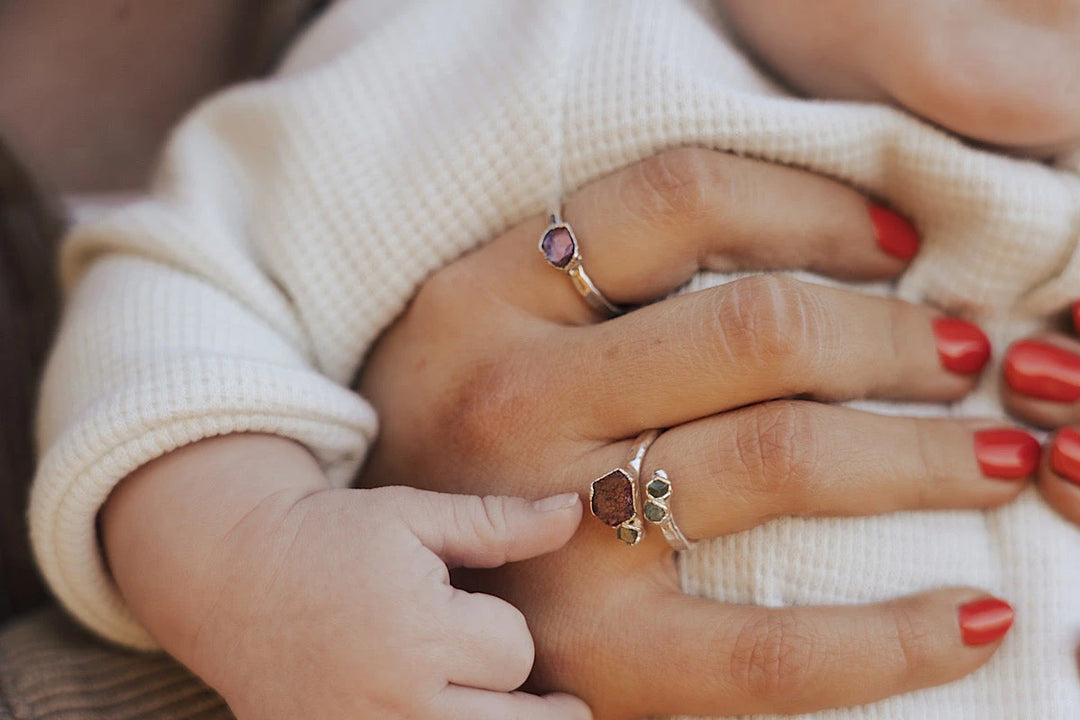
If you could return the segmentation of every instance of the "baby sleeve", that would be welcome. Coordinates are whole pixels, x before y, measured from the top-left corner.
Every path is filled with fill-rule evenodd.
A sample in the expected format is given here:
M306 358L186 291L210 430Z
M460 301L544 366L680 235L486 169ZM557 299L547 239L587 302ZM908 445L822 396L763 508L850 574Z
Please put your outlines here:
M377 427L372 409L358 396L320 372L290 299L265 273L241 226L231 226L221 212L202 217L176 200L156 199L130 208L107 221L76 231L67 242L63 268L71 291L67 312L45 378L39 412L39 438L44 451L32 494L31 513L32 539L39 564L57 598L82 622L112 641L140 648L154 647L150 638L129 614L104 565L95 530L96 514L115 484L140 466L183 445L213 436L241 432L273 433L296 439L312 450L336 485L348 482ZM200 181L220 170L207 169L194 174Z
M559 31L575 24L579 3L479 2L458 6L432 0L395 4L373 19L365 2L339 0L309 33L325 50L314 54L304 40L276 78L232 89L197 108L171 137L149 198L72 232L62 252L62 281L68 296L66 313L44 382L37 426L41 457L31 496L31 538L42 573L62 604L85 625L114 642L147 649L154 643L130 614L107 571L95 531L97 513L113 487L135 469L185 444L225 433L260 432L284 435L308 446L333 482L344 485L355 474L377 429L372 408L349 388L367 352L430 273L532 214L540 214L558 193L560 108L572 34Z

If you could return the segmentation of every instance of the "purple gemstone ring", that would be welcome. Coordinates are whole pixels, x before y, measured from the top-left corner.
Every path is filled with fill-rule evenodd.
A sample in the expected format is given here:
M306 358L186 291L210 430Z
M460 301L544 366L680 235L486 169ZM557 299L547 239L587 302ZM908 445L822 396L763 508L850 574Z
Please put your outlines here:
M585 271L583 266L578 242L570 225L561 219L558 212L553 212L550 216L550 223L541 236L538 247L541 254L550 266L567 274L578 292L591 307L606 318L614 317L623 314L625 310L610 302L599 290Z

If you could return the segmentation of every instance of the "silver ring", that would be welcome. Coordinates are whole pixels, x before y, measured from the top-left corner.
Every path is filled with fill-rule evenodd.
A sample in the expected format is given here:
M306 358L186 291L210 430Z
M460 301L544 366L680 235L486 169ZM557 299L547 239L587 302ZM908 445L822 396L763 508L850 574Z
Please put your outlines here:
M569 276L576 290L592 308L607 318L613 317L623 314L625 310L610 302L599 290L583 268L579 244L570 225L562 220L557 211L550 214L550 223L541 236L538 248L545 261L552 267L565 273Z
M642 465L646 452L659 435L659 431L654 429L643 432L636 439L629 459L625 466L617 468L594 480L590 486L590 508L593 515L609 526L615 528L617 538L628 545L632 546L643 540L645 533L643 524L637 512L638 502L638 482Z
M670 506L672 488L670 480L666 472L660 468L652 473L651 481L645 486L645 501L642 513L646 520L659 526L664 536L673 549L677 551L684 551L690 549L690 543L675 522Z

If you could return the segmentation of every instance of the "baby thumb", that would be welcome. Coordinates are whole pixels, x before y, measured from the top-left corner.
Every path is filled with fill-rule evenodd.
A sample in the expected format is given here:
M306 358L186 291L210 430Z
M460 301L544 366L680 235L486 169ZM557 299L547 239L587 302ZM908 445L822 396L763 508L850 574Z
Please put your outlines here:
M520 498L493 496L480 497L476 496L422 493L426 502L430 503L429 512L411 513L410 525L423 544L437 554L450 567L490 568L552 552L563 546L573 535L581 519L582 507L577 495L573 493L558 495L535 501Z

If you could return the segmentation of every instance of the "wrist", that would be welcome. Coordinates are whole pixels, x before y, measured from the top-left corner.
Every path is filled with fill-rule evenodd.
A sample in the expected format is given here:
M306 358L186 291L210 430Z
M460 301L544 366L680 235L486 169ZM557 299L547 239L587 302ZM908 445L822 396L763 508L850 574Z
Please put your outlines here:
M116 487L100 513L102 546L117 586L137 618L164 648L205 678L206 674L198 659L209 655L196 648L210 641L201 630L214 606L223 600L223 589L236 582L246 566L241 559L259 553L262 539L300 498L330 486L313 457L302 446L284 438L262 435L233 435L201 441L168 454L133 473Z

